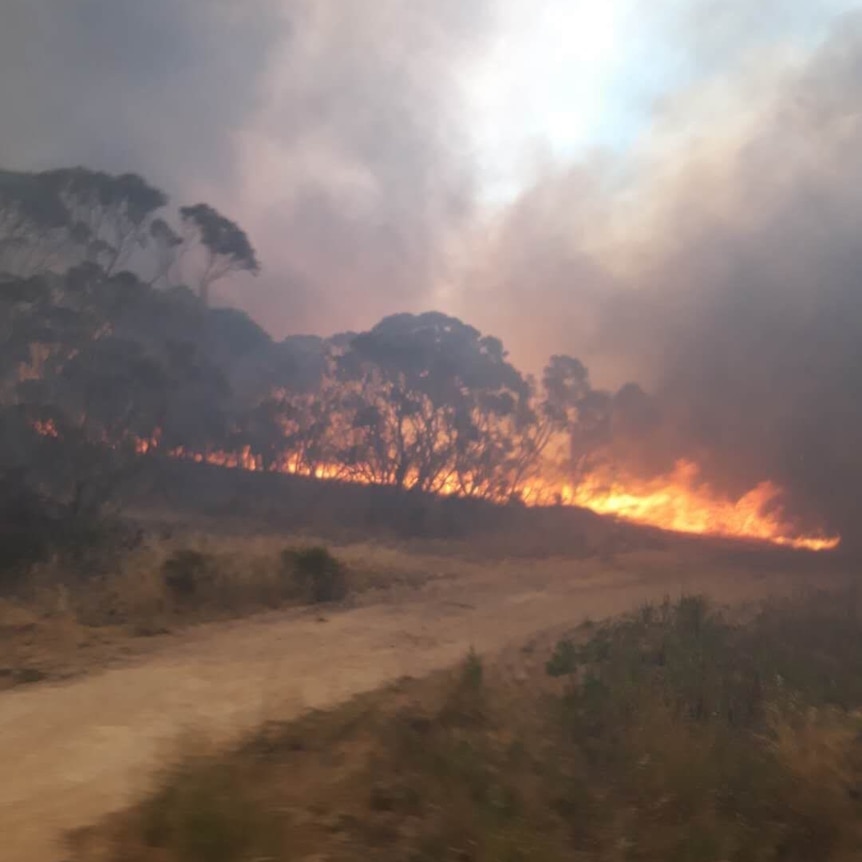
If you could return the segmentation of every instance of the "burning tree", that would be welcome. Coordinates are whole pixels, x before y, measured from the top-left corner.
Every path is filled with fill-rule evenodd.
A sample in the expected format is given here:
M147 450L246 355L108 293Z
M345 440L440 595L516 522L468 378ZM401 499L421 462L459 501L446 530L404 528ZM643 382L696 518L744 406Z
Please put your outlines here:
M633 383L614 393L594 389L585 365L572 356L552 356L538 383L513 367L501 342L453 317L434 312L388 316L367 331L324 338L296 336L277 342L240 310L207 307L209 286L234 271L259 272L252 243L238 226L204 203L181 209L183 237L163 218L167 197L134 174L117 176L76 168L30 174L0 173L0 299L0 416L8 433L0 437L0 470L23 466L49 477L75 508L93 508L115 493L121 477L140 468L143 453L478 498L573 503L677 529L730 532L794 544L797 531L778 516L780 491L764 481L737 498L722 500L674 441L665 444L657 404ZM183 252L200 265L194 290L171 282ZM800 539L806 547L834 547L833 537ZM41 453L24 455L28 434Z
M368 480L432 491L457 489L474 493L490 486L479 478L482 467L478 453L491 457L491 427L499 435L508 419L529 397L529 384L508 361L500 342L451 317L436 312L419 315L402 314L386 318L368 332L357 335L337 361L335 372L344 392L343 409L349 413L351 434L341 451L342 460L366 472Z

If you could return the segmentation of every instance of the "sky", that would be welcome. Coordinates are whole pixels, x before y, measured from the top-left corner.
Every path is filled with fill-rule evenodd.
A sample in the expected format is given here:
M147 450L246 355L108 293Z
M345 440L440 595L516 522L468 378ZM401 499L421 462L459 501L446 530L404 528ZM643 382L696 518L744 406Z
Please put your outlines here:
M7 0L0 9L0 165L13 170L74 164L139 173L166 190L176 205L206 200L243 225L259 252L263 274L218 285L218 299L245 309L276 337L299 332L330 333L367 328L389 313L435 309L455 314L503 340L517 365L537 374L551 353L573 354L588 363L596 385L614 387L634 378L656 398L663 428L638 455L644 472L667 468L667 457L694 457L712 479L737 491L772 478L847 534L858 523L862 463L857 452L862 426L862 160L862 3L837 0L393 0Z
M660 100L700 80L725 76L750 53L782 46L809 50L822 40L840 13L854 5L849 2L769 3L744 5L737 2L657 2L645 13L645 4L629 0L551 0L533 5L517 0L499 0L495 32L466 75L472 130L481 159L482 186L486 199L494 204L516 194L530 175L531 161L579 159L598 148L625 151L647 133Z

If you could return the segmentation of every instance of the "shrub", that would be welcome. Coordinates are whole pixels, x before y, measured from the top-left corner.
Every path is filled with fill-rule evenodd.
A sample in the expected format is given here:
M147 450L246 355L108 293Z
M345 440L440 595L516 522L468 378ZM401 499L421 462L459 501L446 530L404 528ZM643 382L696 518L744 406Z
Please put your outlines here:
M103 574L109 571L126 552L140 542L139 532L118 520L87 511L79 511L73 503L62 502L47 495L30 483L23 470L0 471L0 592L14 592L21 586L27 573L36 566L54 560L63 571L65 577Z
M239 862L254 858L271 858L276 836L272 819L256 800L241 770L232 765L203 758L193 758L169 775L166 782L143 806L141 812L141 832L146 846L156 849L171 848L176 858L189 862Z
M130 835L133 849L146 843L145 854L121 853L112 858L205 862L275 859L319 859L433 862L467 860L474 862L654 862L858 862L862 845L861 623L843 601L830 598L778 606L739 625L698 598L686 597L586 628L559 642L543 667L548 676L568 678L566 689L547 682L535 657L528 662L540 673L513 686L502 667L485 666L473 650L455 671L358 699L330 714L318 712L292 723L271 725L233 753L187 760L136 811Z
M34 564L47 558L52 550L52 537L56 532L60 520L58 511L54 510L46 498L27 486L21 473L8 472L0 475L0 587L14 588L28 568Z
M577 649L574 643L570 640L561 640L556 645L553 653L551 657L546 663L546 671L548 675L553 677L570 676L574 676L577 670Z
M294 578L303 595L312 603L320 603L338 601L347 595L347 583L343 565L323 546L313 546L300 549L289 549L282 552L282 569L284 573Z
M481 658L472 647L461 665L445 698L439 714L439 720L448 726L470 727L483 725L486 717L485 669Z
M484 678L484 666L480 657L472 646L462 666L461 678L462 684L466 689L473 691L477 691L481 689Z
M197 594L205 582L211 578L212 572L212 559L209 555L190 549L183 549L175 552L165 560L162 566L162 577L165 588L175 600L188 600Z

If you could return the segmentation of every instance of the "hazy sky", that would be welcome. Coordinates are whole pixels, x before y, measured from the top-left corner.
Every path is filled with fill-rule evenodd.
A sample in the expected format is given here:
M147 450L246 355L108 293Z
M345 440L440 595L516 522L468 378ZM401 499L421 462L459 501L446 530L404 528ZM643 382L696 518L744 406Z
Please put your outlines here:
M721 127L749 103L743 86L717 115L699 109L697 96L684 109L668 107L694 87L719 89L747 68L803 62L851 3L846 0L660 0L647 4L633 0L369 0L247 0L7 0L0 11L0 162L15 169L74 163L143 173L181 202L204 197L244 224L258 247L265 272L257 282L222 287L222 300L242 304L276 335L307 330L324 332L367 326L386 313L440 306L456 311L490 307L469 272L485 265L487 239L528 194L562 171L585 171L592 190L645 171L639 155L660 127L672 141L688 126L702 134ZM532 365L541 360L504 318L487 320ZM556 335L539 339L543 350L579 350ZM562 305L577 303L577 285ZM554 316L558 328L572 313ZM580 235L562 240L577 247Z

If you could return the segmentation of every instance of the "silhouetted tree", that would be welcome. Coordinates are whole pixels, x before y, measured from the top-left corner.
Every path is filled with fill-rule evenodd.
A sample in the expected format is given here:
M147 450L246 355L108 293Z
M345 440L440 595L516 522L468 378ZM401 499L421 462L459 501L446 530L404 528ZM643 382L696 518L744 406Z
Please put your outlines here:
M197 288L203 303L208 303L209 291L212 284L232 272L247 272L256 276L260 270L256 254L245 232L232 221L207 204L200 203L180 208L180 212L189 248L196 247L201 251L203 259L202 269L197 277Z
M145 277L150 285L157 285L161 282L168 280L170 272L176 261L179 250L182 245L183 240L163 218L154 218L148 228L149 237L144 241L143 246L151 248L152 252L150 256L152 262L149 271Z
M74 256L80 240L70 220L69 214L55 187L47 181L45 174L0 171L0 272L10 275L26 277L49 271Z
M259 264L250 241L240 227L204 202L181 208L182 235L173 228L163 213L168 196L134 173L115 175L80 167L35 172L0 171L0 273L23 277L51 272L62 273L84 262L96 264L109 278L125 269L133 271L149 285L171 286L179 260L188 255L199 265L192 279L199 294L206 301L211 284L232 272L259 273Z
M24 454L35 438L58 458L53 471L75 490L73 496L84 509L108 491L122 464L141 450L211 454L249 449L265 467L500 500L547 493L542 481L550 464L572 480L624 441L634 453L639 429L652 415L650 399L637 387L627 386L615 394L593 389L586 366L571 356L552 355L538 384L513 367L501 342L450 316L435 312L391 315L365 332L322 338L298 335L278 342L240 310L207 308L210 285L233 272L259 273L256 253L243 230L205 203L181 208L182 232L175 231L164 214L167 196L138 177L73 168L35 173L0 172L0 415L11 431L0 439ZM191 287L172 285L181 261L196 272Z
M56 195L66 208L70 227L84 251L84 259L99 264L108 276L125 267L136 250L146 248L152 238L151 229L157 219L155 213L166 205L168 198L162 191L150 185L137 174L129 173L116 176L104 172L78 167L47 171L42 176L42 181Z
M528 384L508 361L501 343L454 318L436 312L418 315L404 314L387 317L371 330L354 337L337 363L337 375L343 387L344 409L351 415L350 433L344 441L340 457L369 480L433 491L462 487L490 492L487 483L470 482L465 474L468 464L477 464L467 456L489 442L486 426L492 417L510 416L528 395Z

